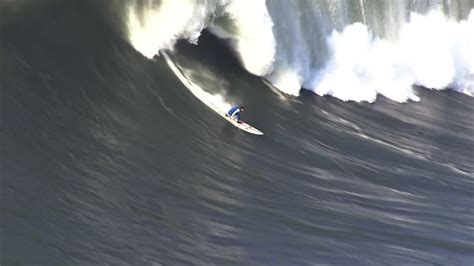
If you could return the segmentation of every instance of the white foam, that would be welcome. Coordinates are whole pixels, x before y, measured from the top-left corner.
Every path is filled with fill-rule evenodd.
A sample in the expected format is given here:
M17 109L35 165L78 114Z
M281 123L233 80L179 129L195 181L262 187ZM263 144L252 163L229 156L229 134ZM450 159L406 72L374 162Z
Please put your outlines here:
M201 31L207 26L209 17L215 12L216 5L202 5L198 2L193 0L182 0L162 1L160 5L156 5L150 0L144 6L130 5L128 12L128 20L129 38L132 45L146 57L151 58L159 53L160 49L172 49L175 43L179 39L186 39L191 42L195 43L200 35Z
M365 101L374 101L377 94L381 94L395 101L418 100L411 86L415 84L434 89L452 88L470 95L474 94L474 10L467 21L456 22L448 19L439 11L433 11L424 16L412 13L410 22L402 26L398 40L394 41L385 40L375 37L365 25L357 23L348 26L341 32L334 31L328 39L328 44L331 50L331 59L323 70L312 77L310 89L321 95L328 94L344 100Z
M331 95L343 100L366 101L373 101L381 94L395 101L419 100L412 88L413 84L435 89L451 88L474 97L474 10L467 19L459 22L448 19L439 9L424 15L412 13L408 22L398 21L396 27L385 29L389 31L395 30L390 40L375 36L367 25L357 23L346 26L340 31L333 31L327 38L327 47L323 45L325 30L308 25L321 24L326 20L336 20L341 27L348 18L324 18L324 11L313 10L302 10L306 5L293 4L284 7L284 1L267 3L263 0L224 0L206 1L184 0L162 0L158 6L150 0L140 8L133 4L129 9L128 16L129 39L132 45L145 56L151 58L163 49L172 49L177 39L186 39L195 44L203 29L207 28L216 35L229 41L244 67L251 73L265 78L281 91L290 95L298 95L302 86L321 95ZM274 18L278 23L274 25L266 4L272 5ZM337 3L341 10L348 7L341 2ZM225 17L223 25L219 25L221 17ZM324 26L335 27L334 22ZM364 18L369 14L363 10ZM284 22L291 17L294 21ZM313 37L307 34L320 34ZM325 57L326 47L329 54Z
M329 45L331 49L332 57L325 69L316 76L312 82L314 87L310 89L321 95L328 94L344 100L365 101L374 101L378 92L394 100L403 101L409 98L413 100L418 100L411 90L411 80L402 63L398 61L398 50L392 44L373 37L364 24L356 23L345 28L342 33L334 32L329 39Z
M276 48L275 42L272 31L273 24L265 5L265 0L226 0L214 1L176 0L163 0L160 5L154 5L153 1L149 0L145 6L140 8L135 5L130 6L128 13L128 20L129 38L132 45L146 57L151 58L155 55L159 54L159 50L166 49L171 50L178 39L186 39L195 44L202 30L207 27L215 34L229 39L237 55L246 69L253 74L261 76L270 73ZM212 23L218 16L224 16L229 19L236 30L231 33L225 32L223 28Z
M456 22L448 20L439 12L432 12L426 16L412 14L411 22L402 29L400 37L400 47L414 77L414 83L430 88L437 89L442 89L448 87L452 87L461 91L469 92L473 92L473 86L463 86L464 81L473 77L474 71L474 10L467 21Z
M263 76L271 71L276 51L276 44L272 30L273 24L265 5L265 0L237 0L233 1L229 1L224 10L226 15L229 16L237 30L232 36L234 48L242 62L243 66L250 72L256 75Z
M298 97L302 81L302 76L294 69L286 65L280 64L270 74L266 75L266 79L270 81L274 86L284 93Z

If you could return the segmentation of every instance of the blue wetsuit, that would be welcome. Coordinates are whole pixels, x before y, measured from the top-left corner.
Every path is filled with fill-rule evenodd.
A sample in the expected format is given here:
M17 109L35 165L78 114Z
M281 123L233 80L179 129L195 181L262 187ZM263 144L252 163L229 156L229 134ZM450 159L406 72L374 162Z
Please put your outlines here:
M227 115L231 118L236 117L238 122L240 122L240 107L238 106L234 106L236 107L232 107L227 113Z

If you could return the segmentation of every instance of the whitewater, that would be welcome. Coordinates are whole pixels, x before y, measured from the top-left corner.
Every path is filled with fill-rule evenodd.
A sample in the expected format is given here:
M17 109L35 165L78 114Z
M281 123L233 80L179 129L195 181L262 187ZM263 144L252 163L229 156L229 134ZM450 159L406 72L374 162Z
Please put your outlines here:
M330 95L346 101L375 101L379 94L397 102L420 101L413 89L413 84L434 90L452 89L470 96L474 95L474 3L470 1L449 1L448 5L440 1L316 1L277 1L233 0L207 1L179 0L155 2L149 1L132 1L127 8L129 40L136 49L148 58L152 58L162 50L172 50L177 41L183 39L195 44L204 29L209 31L231 47L245 69L252 74L262 77L285 94L298 96L302 88L320 95Z

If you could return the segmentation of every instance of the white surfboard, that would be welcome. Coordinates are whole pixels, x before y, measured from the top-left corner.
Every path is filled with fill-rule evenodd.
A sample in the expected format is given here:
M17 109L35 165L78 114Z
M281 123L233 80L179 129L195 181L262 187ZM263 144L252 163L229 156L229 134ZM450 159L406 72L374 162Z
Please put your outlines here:
M253 127L241 121L241 123L238 123L236 120L229 117L225 114L221 115L228 121L235 126L240 129L246 132L257 135L264 135L264 133Z

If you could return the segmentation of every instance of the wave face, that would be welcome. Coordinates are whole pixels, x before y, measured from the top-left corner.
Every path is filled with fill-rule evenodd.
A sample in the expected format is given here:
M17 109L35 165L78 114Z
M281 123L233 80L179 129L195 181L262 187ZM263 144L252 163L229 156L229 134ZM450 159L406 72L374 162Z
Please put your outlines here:
M454 265L472 265L474 257L474 123L474 97L451 90L436 91L416 86L405 95L393 90L391 98L418 97L423 100L398 103L380 95L375 103L339 101L336 97L363 100L373 97L372 89L364 92L319 92L336 95L324 98L303 89L297 97L289 96L269 85L268 79L291 84L290 73L295 73L295 82L304 84L305 64L325 72L319 82L331 88L352 64L367 72L374 60L398 60L402 57L369 57L363 65L346 43L351 42L361 54L395 48L387 40L395 38L407 46L426 20L445 26L445 17L455 18L443 32L456 36L458 27L467 27L468 1L442 1L444 13L430 13L424 2L370 1L385 12L375 14L368 1L286 1L295 5L278 10L279 1L196 1L22 0L0 2L0 168L0 265ZM209 108L224 110L238 103L247 107L241 118L266 134L257 137L240 131ZM412 72L416 80L438 85L461 72L457 68L428 80L425 72ZM276 12L299 17L302 21L289 23L285 32ZM401 23L390 32L387 28L400 17L410 16L411 26ZM428 57L437 43L412 56ZM278 36L283 33L304 39L298 42ZM247 10L254 22L239 21ZM149 59L159 48L168 50L163 55ZM128 39L130 26L137 29L132 42ZM347 51L349 60L341 62L338 55ZM388 63L379 70L387 74ZM449 52L439 58L451 58ZM174 15L161 14L162 9ZM155 34L147 34L156 26Z
M474 12L469 13L474 7L472 1L380 1L314 1L310 0L290 2L284 0L266 1L201 1L181 0L177 1L161 1L158 6L151 1L138 5L136 1L129 6L128 21L131 42L138 51L151 58L161 49L171 49L177 39L186 39L195 43L203 29L208 29L217 36L228 41L244 67L251 73L265 78L281 91L293 95L298 95L301 87L321 95L331 95L343 100L374 101L378 93L395 101L418 100L411 85L418 85L433 89L450 88L472 96L474 92Z

